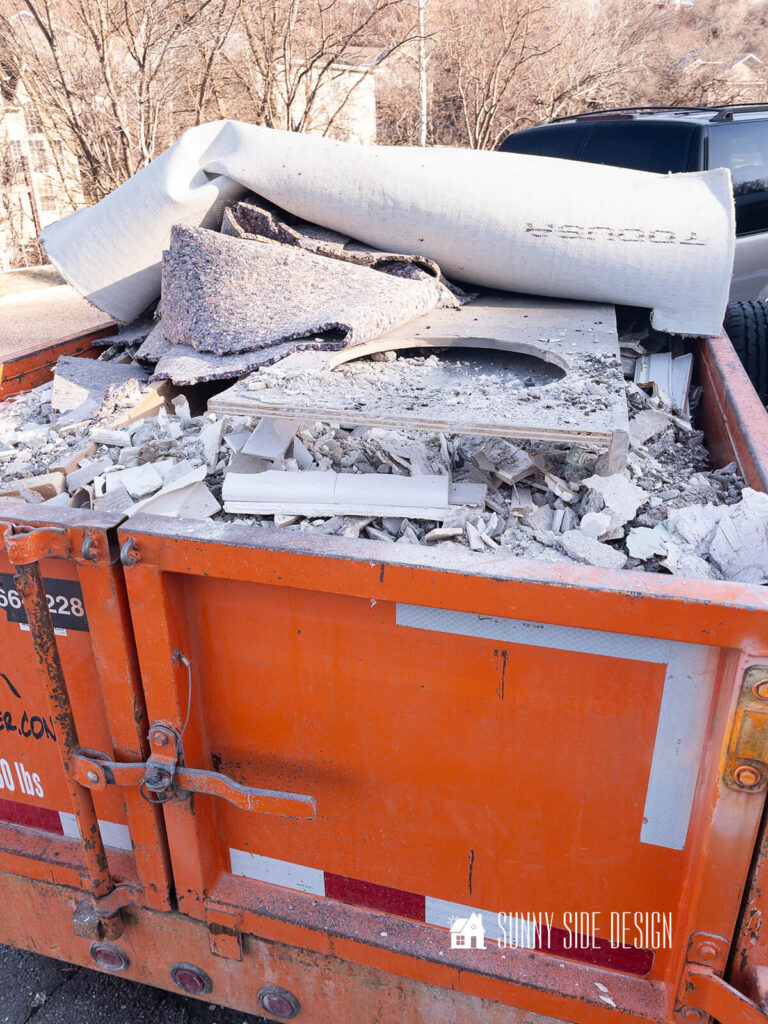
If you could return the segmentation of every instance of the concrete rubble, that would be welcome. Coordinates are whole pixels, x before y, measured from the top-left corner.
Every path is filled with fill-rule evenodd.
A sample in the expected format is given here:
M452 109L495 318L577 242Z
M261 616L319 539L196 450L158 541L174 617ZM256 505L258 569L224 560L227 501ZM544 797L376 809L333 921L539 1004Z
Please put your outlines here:
M73 409L57 412L51 400L62 388L55 381L0 404L0 509L10 501L106 510L129 516L139 512L196 519L211 518L291 531L361 537L396 545L426 545L449 552L465 548L481 557L519 557L549 562L667 573L695 578L768 583L768 496L747 488L735 464L711 470L702 436L687 419L630 380L625 385L630 416L630 448L624 472L606 475L601 470L601 451L582 445L388 429L192 413L194 393L161 396L143 376L126 373L132 346L112 345L89 375L100 386ZM321 488L329 501L321 516L314 511ZM114 383L101 387L110 366L114 366ZM76 377L69 359L63 367L69 379ZM250 501L259 514L245 514ZM291 501L299 493L309 505Z

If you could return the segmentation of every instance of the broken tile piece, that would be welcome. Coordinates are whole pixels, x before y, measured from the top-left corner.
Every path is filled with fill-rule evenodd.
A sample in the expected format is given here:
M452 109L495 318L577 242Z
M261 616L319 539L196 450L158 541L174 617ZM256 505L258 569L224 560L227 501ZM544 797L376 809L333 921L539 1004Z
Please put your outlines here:
M134 500L139 500L155 492L163 486L163 478L150 462L145 464L124 470L118 474L113 474L119 477L119 482L127 491ZM108 476L108 492L110 489L110 480Z
M104 444L109 446L122 447L130 446L131 442L131 435L129 431L123 430L112 430L100 427L93 427L90 432L90 436L91 440L99 444Z
M261 458L265 458L271 461L284 456L295 435L296 431L300 425L300 421L278 418L263 417L241 450L244 454Z
M118 513L127 512L133 504L133 500L127 490L118 482L115 486L102 497L99 497L94 500L94 508L100 511L105 511Z
M252 431L248 430L239 430L231 432L224 437L224 443L235 452L239 452L248 439L251 435Z
M67 475L66 480L66 485L69 492L73 493L85 485L90 483L98 476L111 466L113 462L108 458L104 458L91 461L84 466L74 472Z
M478 529L471 523L467 521L464 526L468 543L472 551L481 551L485 550L485 545Z
M485 484L469 482L454 482L449 484L449 504L454 505L462 505L477 506L482 508L485 504L488 491Z

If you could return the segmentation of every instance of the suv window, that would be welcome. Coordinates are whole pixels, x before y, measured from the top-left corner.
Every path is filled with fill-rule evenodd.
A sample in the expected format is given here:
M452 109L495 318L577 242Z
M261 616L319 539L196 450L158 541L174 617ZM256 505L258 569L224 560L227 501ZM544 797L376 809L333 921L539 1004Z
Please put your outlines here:
M499 147L501 151L578 160L582 144L592 125L579 123L571 123L554 126L542 126L520 131L509 136Z
M697 125L656 121L613 121L594 124L579 158L587 162L599 163L658 173L680 172L692 169L697 165L691 160L696 157L699 132Z
M571 159L661 173L685 171L698 168L698 140L701 132L697 125L678 123L608 120L601 122L562 123L534 128L515 133L507 138L499 148L503 151Z
M755 121L726 122L709 125L709 144L708 164L709 168L728 167L731 171L735 199L737 236L768 230L768 121Z

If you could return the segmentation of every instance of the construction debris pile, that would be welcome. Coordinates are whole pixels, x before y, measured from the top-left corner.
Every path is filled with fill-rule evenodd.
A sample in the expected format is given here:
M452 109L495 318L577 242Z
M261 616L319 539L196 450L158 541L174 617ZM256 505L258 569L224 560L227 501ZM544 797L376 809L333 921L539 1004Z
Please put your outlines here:
M160 304L107 340L99 359L61 357L52 382L0 405L0 508L9 501L93 509L129 517L141 513L346 536L399 545L420 545L488 557L510 557L756 583L768 583L768 496L748 489L735 464L714 470L690 414L692 355L644 348L648 332L619 339L613 306L494 292L467 293L447 281L433 259L379 250L303 220L252 196L225 207L220 230L175 225L163 256Z
M125 331L98 361L62 358L54 381L0 405L0 507L9 500L96 509L131 516L139 512L196 519L213 518L267 527L367 538L389 544L437 546L449 552L467 549L485 557L523 557L545 561L666 572L689 577L768 583L768 496L745 487L735 464L711 470L701 436L681 409L675 413L662 390L655 395L627 380L630 446L624 471L606 474L605 453L587 445L381 428L192 412L184 393L171 398L166 382L153 382L131 358L140 330Z

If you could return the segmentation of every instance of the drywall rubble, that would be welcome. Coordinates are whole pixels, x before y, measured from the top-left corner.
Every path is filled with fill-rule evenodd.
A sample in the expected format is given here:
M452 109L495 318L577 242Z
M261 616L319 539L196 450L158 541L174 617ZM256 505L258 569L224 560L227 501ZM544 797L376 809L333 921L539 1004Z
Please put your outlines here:
M607 473L599 450L575 443L516 441L507 438L235 416L193 415L185 395L159 397L152 384L125 377L114 363L118 382L108 385L95 412L76 423L51 408L55 384L45 385L0 404L0 517L7 501L90 507L131 516L139 512L196 519L215 518L286 530L367 538L393 545L429 545L449 554L462 548L486 557L520 557L560 563L672 573L695 578L768 583L768 497L745 487L735 464L710 470L700 432L632 382L625 384L630 418L630 447L625 471Z
M92 363L92 373L72 369L72 360L63 360L63 379L99 380L100 402L90 399L76 408L77 418L55 412L51 401L62 385L59 379L0 404L0 515L4 499L21 499L34 504L45 502L133 515L139 511L198 518L208 517L222 507L204 482L218 456L221 425L204 417L189 417L185 399L177 416L169 415L156 386L126 375L124 364L79 360ZM111 372L114 382L100 389Z

